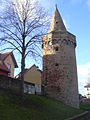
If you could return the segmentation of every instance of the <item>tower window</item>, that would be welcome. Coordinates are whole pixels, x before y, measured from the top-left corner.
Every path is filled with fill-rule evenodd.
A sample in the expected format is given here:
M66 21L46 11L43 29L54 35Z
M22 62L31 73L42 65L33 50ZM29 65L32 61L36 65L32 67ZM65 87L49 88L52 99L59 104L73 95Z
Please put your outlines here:
M58 51L58 47L56 47L55 50Z
M56 24L58 24L58 21L56 21Z
M42 43L42 48L44 48L44 45Z
M48 41L48 45L50 45L50 41Z
M56 62L55 66L59 66L58 62L57 64Z

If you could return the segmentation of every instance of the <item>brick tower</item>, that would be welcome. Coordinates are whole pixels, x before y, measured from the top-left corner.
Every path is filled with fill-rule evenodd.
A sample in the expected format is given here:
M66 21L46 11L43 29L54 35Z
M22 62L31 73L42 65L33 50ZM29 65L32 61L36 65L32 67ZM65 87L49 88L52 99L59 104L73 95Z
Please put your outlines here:
M75 54L76 42L76 38L73 34L68 32L66 29L60 14L57 8L57 6L55 6L55 10L52 17L50 27L47 35L42 36L42 43L43 61L43 81L42 83L44 88L44 92L49 96L53 98L61 101L64 103L73 107L79 108L79 104L78 89L77 75L76 58Z

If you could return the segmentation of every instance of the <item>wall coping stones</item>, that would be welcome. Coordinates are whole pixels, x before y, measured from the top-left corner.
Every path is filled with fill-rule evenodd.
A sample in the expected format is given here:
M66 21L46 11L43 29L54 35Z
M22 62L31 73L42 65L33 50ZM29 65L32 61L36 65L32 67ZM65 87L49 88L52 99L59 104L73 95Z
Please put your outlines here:
M63 120L90 120L90 112L88 111L86 111L82 113L73 117L66 119Z

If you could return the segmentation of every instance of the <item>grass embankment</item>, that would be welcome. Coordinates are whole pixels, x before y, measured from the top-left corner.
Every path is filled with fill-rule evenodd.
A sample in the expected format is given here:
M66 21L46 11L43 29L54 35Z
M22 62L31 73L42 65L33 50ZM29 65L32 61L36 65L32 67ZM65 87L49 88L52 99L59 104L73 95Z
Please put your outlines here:
M65 105L59 102L43 96L29 95L25 95L25 97L24 101L21 101L19 97L19 95L13 94L10 93L12 92L0 90L0 120L64 120L66 118L73 116L82 112L83 112L83 110L75 109L71 107Z
M86 102L87 103L83 103L80 105L80 109L86 110L90 111L90 103Z

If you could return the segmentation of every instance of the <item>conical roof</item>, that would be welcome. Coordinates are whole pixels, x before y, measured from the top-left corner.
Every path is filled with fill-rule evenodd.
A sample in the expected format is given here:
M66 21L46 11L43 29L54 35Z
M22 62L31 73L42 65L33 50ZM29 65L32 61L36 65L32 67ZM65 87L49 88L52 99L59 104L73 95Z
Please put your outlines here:
M66 29L60 14L57 8L57 5L55 5L55 10L52 16L51 23L49 29L49 33L53 31L66 31Z

